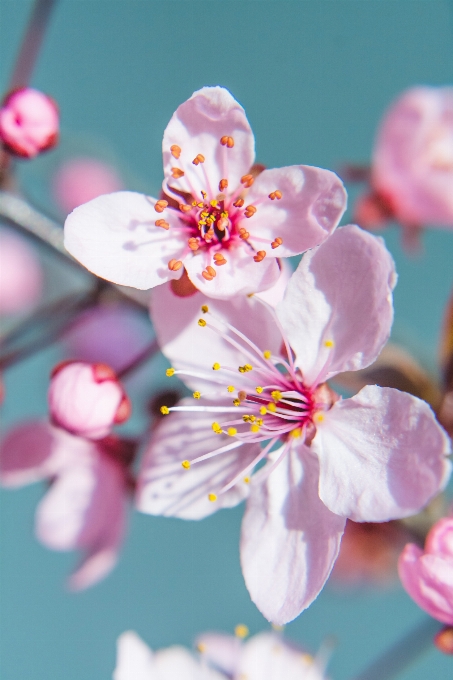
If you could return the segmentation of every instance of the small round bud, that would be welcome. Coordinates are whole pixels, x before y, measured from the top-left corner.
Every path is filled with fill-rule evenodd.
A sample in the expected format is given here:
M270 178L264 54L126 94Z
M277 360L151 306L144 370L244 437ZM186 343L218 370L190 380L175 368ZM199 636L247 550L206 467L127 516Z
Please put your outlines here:
M92 364L74 361L75 362L64 362L56 367L52 374L48 396L51 421L57 426L73 434L91 439L101 439L108 435L113 425L123 422L129 418L131 409L130 402L114 372L110 367L104 364Z
M437 633L434 638L434 643L438 650L446 654L453 655L453 626L445 626L442 630Z
M21 88L7 95L0 109L0 138L6 150L15 155L27 158L33 158L39 153L50 149L58 142L59 128L59 117L57 104L49 97L40 91L30 88Z

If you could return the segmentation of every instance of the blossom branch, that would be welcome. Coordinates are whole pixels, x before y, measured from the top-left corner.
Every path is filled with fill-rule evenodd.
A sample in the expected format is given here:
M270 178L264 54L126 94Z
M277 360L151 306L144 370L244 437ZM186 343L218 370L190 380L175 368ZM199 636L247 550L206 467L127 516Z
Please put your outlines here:
M442 625L434 619L430 618L425 618L420 624L403 637L386 651L370 665L360 674L353 679L356 680L391 680L396 677L432 646L434 635L441 629Z

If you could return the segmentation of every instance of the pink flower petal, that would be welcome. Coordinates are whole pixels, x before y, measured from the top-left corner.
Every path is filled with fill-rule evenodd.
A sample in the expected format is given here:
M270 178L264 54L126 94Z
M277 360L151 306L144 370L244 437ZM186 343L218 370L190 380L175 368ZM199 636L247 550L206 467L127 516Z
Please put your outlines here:
M440 226L453 227L453 193L451 189L453 182L453 87L414 87L404 92L393 104L385 115L378 134L373 155L372 180L374 188L389 200L397 218L411 225L436 224Z
M342 371L363 369L375 360L388 338L393 318L392 292L396 279L393 261L382 240L367 233L355 226L351 225L339 229L320 247L306 254L290 281L283 301L276 310L308 384L315 380L322 381Z
M300 457L293 451L284 459L262 484L252 485L243 522L241 541L241 560L244 578L252 600L267 619L278 624L284 624L295 618L317 597L329 575L339 550L345 520L329 511L318 497L318 462L306 447L299 447Z
M220 671L224 672L230 677L234 677L239 663L239 659L242 651L242 642L238 637L224 633L211 632L207 632L198 636L196 640L196 646L202 655L203 659Z
M43 279L40 263L35 253L25 240L13 233L2 229L0 233L0 248L1 256L0 279L0 315L6 315L24 311L37 302L42 293Z
M124 191L101 196L75 209L67 218L65 224L65 246L70 253L88 269L97 275L115 283L142 289L148 289L172 278L179 278L181 271L173 272L168 269L168 262L172 259L179 259L185 247L184 240L168 231L154 225L158 219L164 219L171 225L180 226L178 214L168 208L158 214L154 209L156 199L137 193Z
M257 250L264 250L271 256L286 257L299 254L322 243L333 231L338 224L346 208L347 196L344 186L339 177L330 171L314 167L304 166L290 166L283 168L264 170L255 180L246 198L247 204L256 204L258 209L252 218L243 220L243 226L251 233L250 240ZM254 236L272 241L279 236L284 242L274 249L258 240L254 241ZM272 200L267 197L277 189L281 191L283 198Z
M399 574L404 588L420 607L433 617L449 625L453 625L453 564L451 560L446 560L439 556L430 554L423 554L421 549L413 544L407 544L399 559L398 566Z
M271 680L322 680L325 676L316 666L316 661L308 654L304 654L302 650L292 646L276 635L268 632L264 632L249 639L243 646L237 677L249 680L262 680L267 677Z
M164 175L169 185L186 192L195 193L195 198L201 198L201 190L207 191L210 198L214 198L219 192L219 183L221 179L228 179L229 190L234 190L239 184L241 177L249 172L254 160L254 138L243 108L224 87L205 87L193 94L191 98L178 107L171 119L164 133L163 144ZM234 141L233 149L220 145L220 139L225 136L231 136ZM184 176L176 180L171 177L171 171L174 166L184 171ZM175 158L169 149L175 145L181 149L180 158ZM195 166L192 162L200 154L205 157L205 162Z
M228 680L216 671L203 667L199 660L195 658L187 649L177 646L167 648L157 651L154 656L154 673L149 680L190 680Z
M118 637L117 646L117 658L116 667L113 676L113 680L153 680L153 675L157 679L154 673L154 656L152 651L134 631L127 631Z
M436 554L447 559L453 560L453 517L445 517L436 522L429 532L425 544L425 551L428 553Z
M9 431L1 444L0 453L0 481L3 486L17 487L36 482L46 478L55 472L55 456L54 441L52 430L46 422L32 421L20 425Z
M138 487L136 499L138 509L143 512L155 515L173 516L188 519L200 519L209 515L222 508L235 506L248 495L248 485L242 480L226 492L218 496L217 502L208 501L208 494L217 491L231 480L257 456L260 449L258 444L244 445L193 465L188 470L182 467L182 460L190 460L235 442L234 438L215 434L210 427L215 420L216 413L203 413L183 412L170 414L158 427L152 436L147 448L138 480ZM193 404L193 400L183 400L180 405Z
M230 299L237 295L249 294L268 289L278 281L280 275L280 271L275 258L266 258L260 262L255 262L253 258L253 251L246 249L242 243L238 246L233 246L229 251L224 253L226 264L216 267L216 276L211 282L202 277L202 272L208 264L213 265L215 261L202 255L198 256L188 255L184 260L184 264L190 279L196 288L211 298Z
M451 464L446 457L451 450L447 435L437 422L429 406L418 398L394 389L367 385L355 397L338 402L325 414L322 422L317 425L317 433L312 445L320 460L319 496L331 511L354 520L378 522L409 516L421 510L431 498L445 486L451 471Z
M197 322L202 316L208 323L211 319L210 314L204 315L200 308L206 304L213 317L213 322L221 329L222 325L214 320L219 319L232 324L258 346L278 354L281 344L281 335L272 316L261 302L240 295L230 302L210 299L199 293L183 298L174 295L169 285L164 285L153 290L151 297L151 315L161 349L170 362L177 368L190 367L190 370L207 375L208 379L215 377L212 370L213 363L218 362L222 365L236 368L248 361L244 354L225 341L222 336L207 328L200 327ZM184 382L195 390L207 390L206 397L211 395L216 384L205 382L201 378L182 375Z
M279 260L280 274L279 278L273 286L267 290L256 293L256 297L264 301L274 309L283 299L289 281L294 271L288 260L284 259Z

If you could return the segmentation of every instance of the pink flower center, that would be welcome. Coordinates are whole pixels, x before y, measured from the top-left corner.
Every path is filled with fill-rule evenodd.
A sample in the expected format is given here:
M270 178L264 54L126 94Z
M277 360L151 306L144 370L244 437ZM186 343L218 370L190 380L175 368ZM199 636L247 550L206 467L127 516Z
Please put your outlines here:
M199 167L202 174L202 184L205 188L199 192L189 183L190 193L168 184L168 190L177 196L179 201L182 195L187 202L179 203L180 219L184 226L180 229L187 238L187 251L196 254L205 253L207 264L201 275L207 280L212 280L216 275L216 268L228 262L228 251L242 244L255 262L260 263L266 256L266 250L257 250L250 242L250 237L255 242L262 242L274 249L279 247L284 241L277 236L272 240L261 238L250 233L248 220L258 213L258 205L263 199L245 206L247 191L254 183L254 175L250 173L243 176L238 187L233 192L227 193L229 184L227 176L221 179L217 187L211 188L205 158L200 152L192 161L193 165ZM227 175L227 151L235 146L233 138L225 135L219 140L224 150L224 167ZM179 180L184 177L189 181L184 168L174 166L171 170L171 183L177 185ZM183 267L182 261L173 259L168 264L170 270L177 271ZM154 207L159 214L167 208L168 202L160 199ZM267 198L272 201L282 199L282 192L276 188ZM170 150L173 157L178 160L181 154L181 148L174 144ZM169 230L171 225L164 219L160 219L155 222L156 226ZM251 224L256 228L259 216Z
M272 354L270 350L263 351L242 333L227 322L217 318L210 313L208 307L204 305L201 312L210 316L208 322L204 317L199 319L198 325L216 333L246 356L250 362L237 367L226 366L217 361L212 366L213 373L202 374L184 370L167 369L167 377L177 374L199 377L204 381L211 381L217 392L225 395L225 405L178 406L169 408L164 406L160 409L164 415L172 411L188 411L218 414L211 427L216 434L226 434L232 438L232 442L192 460L183 461L182 466L188 470L192 465L249 443L260 443L264 445L255 459L247 465L225 486L216 493L210 494L210 500L216 500L217 496L229 489L240 480L250 481L249 475L258 464L272 454L273 463L265 468L260 476L267 476L291 449L296 442L310 444L316 432L316 424L324 420L323 412L329 409L338 397L325 383L306 385L299 369L295 367L292 352L274 312L275 322L281 330L286 357ZM197 401L203 398L202 391L194 391L193 396ZM223 415L226 419L220 419L219 415Z

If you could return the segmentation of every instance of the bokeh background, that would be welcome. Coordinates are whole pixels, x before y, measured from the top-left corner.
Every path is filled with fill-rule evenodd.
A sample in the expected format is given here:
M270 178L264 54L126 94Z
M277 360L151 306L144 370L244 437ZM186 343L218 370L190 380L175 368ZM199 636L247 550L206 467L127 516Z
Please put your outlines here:
M300 162L337 170L345 161L368 162L375 130L383 111L403 89L416 84L442 85L453 82L453 3L439 0L239 0L59 0L32 83L55 98L61 108L62 142L59 149L29 164L21 163L18 172L26 194L49 213L61 218L48 187L61 159L82 153L113 163L129 188L157 195L161 181L161 143L163 130L175 108L202 85L227 86L245 108L256 136L258 160L271 168ZM119 565L107 580L83 594L67 594L63 583L76 557L44 550L33 538L33 513L45 489L39 484L21 490L1 491L0 585L1 589L0 680L108 680L115 665L115 638L126 629L134 629L154 648L180 643L190 646L197 633L210 629L231 631L238 622L246 623L254 634L268 625L249 600L239 568L238 541L242 508L221 512L198 524L131 513L130 529ZM400 587L382 591L341 592L328 586L309 610L287 627L287 635L314 651L331 634L338 640L329 666L333 680L346 680L425 617ZM402 250L399 231L392 227L383 235L395 259L400 278L395 293L396 320L393 333L429 370L436 370L437 348L443 311L453 282L453 233L434 229L424 232L421 253L411 257ZM25 418L45 414L48 372L61 353L52 347L6 373L7 399L1 414L2 430ZM1 0L0 41L1 87L4 91L31 5L30 0ZM400 676L402 680L449 680L453 675L452 661L433 649ZM44 258L48 287L78 285L78 278ZM157 359L147 371L147 390L162 387L164 363ZM144 420L139 398L143 384L135 396L136 414L132 426L139 429ZM357 189L350 187L351 205Z

